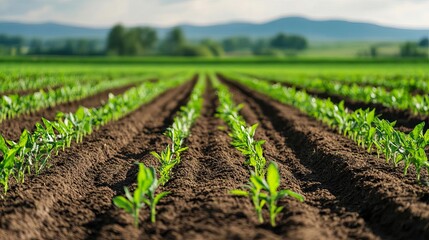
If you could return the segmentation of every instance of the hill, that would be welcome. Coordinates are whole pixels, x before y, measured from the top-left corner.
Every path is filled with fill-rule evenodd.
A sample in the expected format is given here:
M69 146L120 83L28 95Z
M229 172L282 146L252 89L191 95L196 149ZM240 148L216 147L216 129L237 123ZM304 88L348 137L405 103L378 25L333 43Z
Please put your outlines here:
M356 22L341 20L315 20L299 17L286 17L260 24L241 22L237 22L204 26L188 25L180 25L183 29L187 37L191 39L211 38L218 39L233 36L241 35L256 38L271 36L280 32L290 33L302 35L311 40L322 41L392 41L415 40L429 35L429 29L406 29L383 26L370 23ZM64 38L68 37L85 38L105 38L109 30L105 28L92 28L53 23L30 24L11 22L0 22L0 33L11 35L18 35L26 37L49 38ZM161 38L171 28L157 28Z

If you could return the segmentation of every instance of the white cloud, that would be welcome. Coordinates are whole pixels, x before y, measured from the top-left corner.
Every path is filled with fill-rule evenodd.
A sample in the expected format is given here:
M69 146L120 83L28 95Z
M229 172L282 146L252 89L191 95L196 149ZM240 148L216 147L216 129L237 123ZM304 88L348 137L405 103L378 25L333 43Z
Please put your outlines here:
M91 26L109 26L115 23L120 22L129 25L147 24L159 26L168 26L180 23L205 24L234 21L264 22L281 16L296 15L319 19L347 19L355 21L367 21L392 26L416 28L429 28L429 0L327 0L321 1L271 0L142 0L37 0L0 0L0 20L15 20L31 22L55 21L67 23Z

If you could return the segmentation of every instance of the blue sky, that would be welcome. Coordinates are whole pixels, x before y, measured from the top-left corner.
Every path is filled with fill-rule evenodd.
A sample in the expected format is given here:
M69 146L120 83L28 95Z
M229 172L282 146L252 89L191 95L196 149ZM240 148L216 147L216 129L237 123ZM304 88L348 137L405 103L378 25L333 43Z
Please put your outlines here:
M51 21L85 26L104 27L120 22L129 25L141 25L146 24L158 26L169 26L181 23L189 23L203 25L236 21L264 22L279 17L292 15L301 16L317 19L341 19L370 22L391 26L411 28L429 28L429 0L325 0L321 1L309 0L204 0L0 0L0 20L27 22L42 22Z

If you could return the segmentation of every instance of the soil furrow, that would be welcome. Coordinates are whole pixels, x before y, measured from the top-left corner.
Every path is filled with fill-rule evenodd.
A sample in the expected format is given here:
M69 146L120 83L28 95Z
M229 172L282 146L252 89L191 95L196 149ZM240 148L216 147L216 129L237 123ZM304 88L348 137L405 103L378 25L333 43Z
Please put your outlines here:
M6 120L0 123L0 133L4 138L12 140L18 140L21 134L24 129L32 130L37 122L41 121L41 117L51 120L55 119L57 112L74 112L81 106L89 108L96 107L100 106L106 102L110 93L118 95L123 93L135 85L128 85L126 86L114 89L110 89L89 97L79 100L61 104L55 106L40 110L36 112L19 116L15 118Z
M371 227L371 231L397 239L424 239L429 237L429 207L427 199L427 188L404 181L404 177L398 176L391 168L375 157L356 147L354 143L340 135L334 133L316 121L307 117L296 109L271 100L265 96L250 90L245 87L232 83L236 87L248 97L252 97L260 106L264 115L270 117L274 127L285 137L287 145L293 150L300 160L301 164L320 176L319 180L336 198L339 205L348 206L347 210L359 213Z
M192 87L192 83L188 83L180 87L168 91L142 107L120 120L110 123L86 138L82 144L76 144L52 159L53 166L40 176L35 176L23 185L17 186L10 191L6 200L0 203L0 211L2 216L0 220L0 236L8 236L4 239L82 239L86 232L73 224L79 223L84 224L90 218L94 216L93 212L103 207L82 198L90 196L94 189L91 181L97 176L102 176L102 172L97 172L97 169L103 170L103 165L120 152L122 148L132 141L134 137L144 129L146 122L173 111L177 109L180 101L188 96ZM97 189L98 197L103 199L105 203L111 203L110 193L106 187L100 186L101 190ZM89 209L74 204L85 202ZM99 194L104 191L105 195Z
M232 88L236 103L246 103L241 113L248 123L259 123L259 127L256 133L256 138L265 140L264 149L264 153L267 159L276 161L279 165L280 170L283 177L282 182L282 187L289 188L302 194L306 197L305 203L299 203L290 199L286 200L284 223L283 232L287 233L287 239L294 239L298 237L305 239L378 239L378 237L372 232L358 212L348 210L346 206L338 205L335 195L330 192L329 188L325 187L317 173L301 164L299 157L295 154L294 150L285 144L286 140L274 127L269 117L264 114L260 106L253 99L246 96L236 89Z
M206 91L205 99L204 112L193 128L192 133L188 141L189 150L184 155L181 163L174 172L173 178L164 189L173 192L166 200L167 207L164 216L168 216L164 223L157 227L160 233L160 239L252 239L262 237L275 239L276 235L262 228L256 228L258 224L252 206L247 199L234 197L229 194L229 190L238 188L248 181L249 173L247 169L243 164L244 160L243 156L229 144L230 138L226 131L226 125L218 118L214 116L218 103L217 96L214 95L214 89L210 88Z
M68 209L85 209L92 214L84 219L77 221L72 217L63 218L63 221L73 225L73 229L68 230L71 232L81 232L81 236L74 235L74 238L83 239L94 239L98 237L100 229L117 222L116 216L108 214L113 210L121 211L112 205L112 198L117 195L123 194L123 186L132 186L136 180L137 170L136 162L142 162L149 166L156 166L157 162L151 157L150 152L161 150L167 138L162 134L167 127L171 125L175 114L187 101L193 85L188 89L184 90L184 94L178 94L175 101L171 101L152 114L152 116L145 124L144 128L126 145L116 154L101 165L97 165L93 168L89 170L89 189L84 196L77 199L73 199ZM132 235L134 227L130 223L131 230L125 231L126 235L117 238L136 239L136 235ZM65 200L70 202L70 199ZM127 219L127 214L124 219Z
M173 171L172 179L160 190L172 192L160 202L156 224L142 223L143 231L134 235L141 239L277 239L276 234L258 226L252 207L247 199L234 197L229 194L229 190L237 188L248 181L249 172L242 164L244 160L240 153L229 145L230 138L225 130L222 130L218 127L226 128L221 120L214 117L217 101L212 89L208 89L206 93L203 113L192 128L192 133L187 142L188 150L182 157L182 161ZM116 226L107 226L100 231L99 239L104 239L110 236L114 238L123 239L127 231L131 230L119 222ZM147 214L144 220L148 220Z

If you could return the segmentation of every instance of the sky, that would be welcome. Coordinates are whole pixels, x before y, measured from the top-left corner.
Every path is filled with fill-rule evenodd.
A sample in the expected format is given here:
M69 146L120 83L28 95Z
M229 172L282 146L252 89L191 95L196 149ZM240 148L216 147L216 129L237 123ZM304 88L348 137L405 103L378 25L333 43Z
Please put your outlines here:
M353 21L369 22L387 26L420 29L418 28L429 29L429 0L302 0L159 0L0 0L0 21L14 21L31 23L54 22L93 27L108 27L117 23L122 23L128 26L142 25L161 26L171 26L184 23L203 25L240 21L260 23L286 16L301 16L313 19L341 19Z

